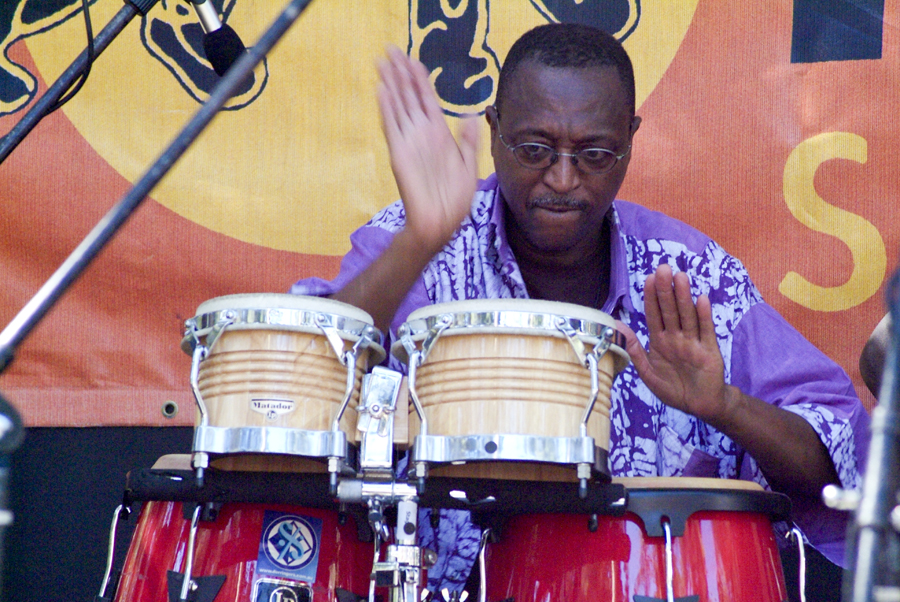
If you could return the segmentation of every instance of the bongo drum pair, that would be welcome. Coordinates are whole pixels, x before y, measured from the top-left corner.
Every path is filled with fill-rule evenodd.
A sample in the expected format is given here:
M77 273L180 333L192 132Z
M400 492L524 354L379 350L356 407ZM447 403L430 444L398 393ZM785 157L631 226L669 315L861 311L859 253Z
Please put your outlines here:
M576 467L583 482L591 476L608 477L606 454L609 442L609 394L613 378L629 361L610 316L581 306L554 302L507 299L443 304L417 310L403 326L392 352L409 365L410 395L417 419L410 436L416 464L456 465L443 473L529 480L575 479L560 470L563 466ZM235 454L269 454L299 458L346 458L346 437L355 432L354 414L363 373L385 358L370 317L359 309L328 299L269 294L224 296L199 305L197 316L187 321L183 348L193 356L191 383L199 407L194 442L195 464L203 465L206 453L225 457L218 464L232 469L248 467L248 461Z

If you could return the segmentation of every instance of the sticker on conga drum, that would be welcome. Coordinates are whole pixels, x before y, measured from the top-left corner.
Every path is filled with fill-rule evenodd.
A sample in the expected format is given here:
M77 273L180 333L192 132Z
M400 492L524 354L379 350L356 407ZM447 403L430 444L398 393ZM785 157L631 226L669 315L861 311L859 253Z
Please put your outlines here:
M322 530L322 520L314 517L306 517L278 511L265 510L256 569L256 576L270 576L311 583L315 582L318 563Z
M308 585L289 581L270 579L260 579L254 585L254 591L251 600L254 602L312 602L312 590Z
M253 398L250 402L250 406L253 411L263 414L271 421L281 415L293 412L295 409L295 404L293 400L279 399L267 399Z

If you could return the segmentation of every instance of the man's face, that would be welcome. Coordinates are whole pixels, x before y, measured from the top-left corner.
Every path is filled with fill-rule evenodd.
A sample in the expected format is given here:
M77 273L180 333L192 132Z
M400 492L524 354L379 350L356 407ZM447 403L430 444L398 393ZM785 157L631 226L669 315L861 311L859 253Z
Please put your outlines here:
M603 221L623 181L631 153L624 157L608 172L601 174L586 174L567 157L560 156L554 164L542 171L521 166L508 147L528 142L541 143L563 153L575 153L586 148L604 148L620 155L627 151L641 119L632 116L625 91L616 70L611 67L575 68L556 68L525 61L514 74L499 112L489 109L487 117L491 130L491 150L501 190L508 207L509 228L536 252L551 254L564 253L596 244Z

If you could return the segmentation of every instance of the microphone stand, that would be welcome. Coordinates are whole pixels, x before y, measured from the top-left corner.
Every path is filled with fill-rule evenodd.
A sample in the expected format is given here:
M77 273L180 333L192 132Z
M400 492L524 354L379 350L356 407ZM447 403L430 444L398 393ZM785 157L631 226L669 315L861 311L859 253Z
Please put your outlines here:
M253 70L282 37L312 0L291 0L260 39L240 57L215 86L210 96L170 145L132 188L103 218L42 287L0 334L0 375L13 360L15 349L33 329L103 248L205 128ZM5 401L0 394L0 454L14 450L23 436L22 422L13 406ZM5 492L0 489L0 503L5 497ZM0 477L5 477L5 470L0 466ZM0 505L0 518L4 515Z
M88 52L86 48L79 56L60 76L56 81L13 128L0 141L0 164L4 161L37 124L42 119L48 114L85 68L88 61ZM93 40L94 50L94 59L102 53L139 12L143 17L159 0L125 0L125 5L110 21L107 25Z
M892 520L892 512L898 503L897 495L900 482L900 385L900 351L897 346L900 339L900 269L893 276L888 286L887 302L891 318L891 328L888 348L877 405L872 411L870 444L867 468L864 476L860 500L856 511L855 554L851 553L852 561L852 580L844 580L844 600L848 602L867 602L880 599L878 590L890 589L899 594L897 587L900 569L896 564L896 547L898 520Z

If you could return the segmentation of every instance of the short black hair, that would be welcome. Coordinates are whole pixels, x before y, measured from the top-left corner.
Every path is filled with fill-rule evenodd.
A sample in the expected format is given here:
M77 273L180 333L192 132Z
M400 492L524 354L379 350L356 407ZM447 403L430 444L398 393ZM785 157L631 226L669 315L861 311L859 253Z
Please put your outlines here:
M625 89L632 116L635 111L635 85L633 68L630 58L620 42L613 35L594 27L573 23L550 23L533 28L521 36L512 46L501 69L495 101L495 105L499 111L505 92L520 64L527 61L533 61L549 67L577 68L594 67L614 67L617 71Z

